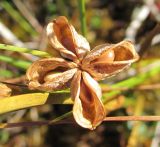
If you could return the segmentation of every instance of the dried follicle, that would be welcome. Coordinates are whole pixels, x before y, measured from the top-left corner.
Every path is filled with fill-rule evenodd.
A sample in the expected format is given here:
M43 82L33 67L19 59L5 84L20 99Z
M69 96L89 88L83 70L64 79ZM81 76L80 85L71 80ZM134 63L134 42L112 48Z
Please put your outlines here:
M1 91L0 94L0 98L2 98L10 96L12 91L7 85L0 83L0 87Z
M69 70L75 67L77 66L72 62L68 62L65 60L61 58L46 58L44 59L38 60L38 63L37 61L33 63L27 71L27 78L29 81L29 88L32 89L36 89L45 91L49 91L58 90L62 88L64 86L65 88L65 83L69 81L73 76L76 69L71 71ZM57 74L54 75L54 73L51 80L51 75L52 71L57 70L55 69L60 68L68 70L69 71L65 71L65 73L59 71L61 71L61 69L58 71L60 72L57 76ZM60 85L64 84L63 85L63 86ZM56 77L58 78L55 78ZM60 79L62 80L59 80Z
M59 51L63 58L66 58L71 60L74 61L78 60L78 58L83 58L83 57L86 53L90 51L90 47L89 44L85 38L77 33L73 26L69 24L67 19L63 16L61 16L51 22L47 25L47 33L49 41L49 42L53 47L55 49Z
M85 128L95 129L97 125L98 125L102 122L106 115L106 113L104 109L104 107L101 101L101 95L102 97L101 89L99 85L88 73L84 72L78 72L75 76L72 83L71 84L71 93L73 93L72 96L74 99L73 114L75 119L77 123ZM74 83L75 81L76 83L76 84Z
M101 99L102 95L101 88L97 81L102 80L113 75L114 74L118 73L127 67L132 63L138 60L139 57L135 50L134 45L129 41L123 41L119 43L115 44L106 44L100 45L91 50L89 44L85 38L77 33L73 26L72 26L64 16L61 16L49 23L47 27L47 33L49 42L53 49L58 51L61 56L62 57L56 58L55 57L42 59L35 62L31 65L27 71L28 85L30 89L36 89L44 91L50 91L61 90L65 88L70 87L72 100L74 101L73 110L73 115L77 123L81 126L85 128L91 129L95 129L104 119L106 115L106 111L103 104Z
M82 61L83 69L89 73L97 80L103 80L103 79L111 76L116 74L120 72L126 68L132 63L138 60L139 58L138 54L136 52L133 44L129 41L126 40L116 44L108 44L100 45L94 48Z

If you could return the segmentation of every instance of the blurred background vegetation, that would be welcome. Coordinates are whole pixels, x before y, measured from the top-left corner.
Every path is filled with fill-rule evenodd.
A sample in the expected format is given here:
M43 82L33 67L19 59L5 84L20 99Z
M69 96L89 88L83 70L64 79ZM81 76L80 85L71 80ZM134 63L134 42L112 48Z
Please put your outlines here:
M2 43L39 50L51 52L50 47L47 43L45 28L48 23L58 16L62 15L66 16L78 32L86 36L92 48L99 44L108 43L117 43L124 39L128 39L135 43L136 48L140 55L140 60L127 70L119 74L115 77L106 80L101 83L102 89L104 93L103 98L107 97L113 100L105 102L108 112L108 116L135 115L160 115L160 27L160 0L70 0L0 0L0 43ZM0 130L0 147L59 147L63 146L70 147L126 147L158 147L160 144L160 122L104 122L95 131L90 131L82 128L76 125L66 124L61 125L20 127ZM38 58L29 54L11 52L11 51L0 50L0 81L19 84L25 84L25 72L30 63ZM52 105L51 104L41 106L0 115L0 122L13 122L28 121L47 120L55 118L73 109L71 105ZM26 89L22 86L14 86L8 85L12 90L12 95L23 94ZM82 8L80 4L81 1L85 2L85 20L81 14ZM106 94L109 90L110 94ZM115 91L113 88L117 88Z

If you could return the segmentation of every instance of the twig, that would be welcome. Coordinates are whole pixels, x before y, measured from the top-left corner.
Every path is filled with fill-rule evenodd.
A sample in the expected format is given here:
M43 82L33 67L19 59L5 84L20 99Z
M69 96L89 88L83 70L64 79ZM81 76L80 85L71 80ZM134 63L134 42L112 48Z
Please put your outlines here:
M35 126L50 125L56 125L67 124L71 124L71 125L75 124L75 122L70 120L65 120L59 119L61 120L49 121L40 121L26 122L10 123L0 123L0 127L1 129L4 128L22 127L30 127ZM104 120L104 122L114 121L117 122L134 121L143 121L147 122L152 121L160 121L160 116L117 116L113 117L106 117Z
M66 113L63 115L52 120L48 121L38 121L26 122L10 123L0 123L0 128L6 128L21 127L25 127L38 126L47 125L51 125L66 124L72 124L75 122L68 120L64 120L66 117L67 119L67 117L72 115L72 111L71 111L67 113Z
M2 81L0 81L0 83L2 83L8 85L16 86L23 87L27 88L29 86L22 84L10 83Z
M144 20L146 20L146 19L148 16L150 12L149 7L146 5L142 5L140 8L136 7L134 9L132 13L132 20L129 25L127 29L126 30L126 39L128 39L134 42L135 42L135 38L139 28L140 28Z
M78 1L79 3L79 7L80 17L81 25L81 29L83 36L86 36L86 18L85 13L86 15L85 10L85 0L80 0Z
M149 6L147 7L149 7L152 14L152 16L153 14L155 18L158 23L160 21L160 17L158 5L156 7L156 1L154 0L142 0L145 2L143 3L147 3L145 4Z
M117 116L115 117L107 117L103 120L106 121L147 121L145 122L154 121L160 121L160 116Z
M151 47L151 43L154 36L160 33L160 23L157 23L157 24L152 31L150 31L147 35L145 39L141 45L139 53L140 56L143 56L146 51Z
M28 127L35 126L48 125L48 121L34 121L32 122L25 122L11 123L0 123L0 128L2 129L3 128L7 128L20 127Z
M16 83L20 83L21 81L21 83L25 81L26 80L26 76L24 75L22 75L22 76L14 78L5 79L3 82L7 82L9 85L10 83L13 84L14 83L15 84Z

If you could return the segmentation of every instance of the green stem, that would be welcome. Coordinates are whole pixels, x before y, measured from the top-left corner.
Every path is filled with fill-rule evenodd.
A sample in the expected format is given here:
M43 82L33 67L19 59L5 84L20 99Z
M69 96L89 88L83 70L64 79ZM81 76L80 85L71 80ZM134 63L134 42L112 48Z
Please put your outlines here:
M24 70L25 70L32 64L30 62L18 59L6 56L2 55L0 55L0 61L3 61L11 64L12 65L13 65Z
M86 25L86 17L85 13L86 15L85 6L85 0L79 0L79 7L80 17L81 25L81 29L83 36L86 36L86 30L87 32Z
M52 124L61 120L65 118L67 118L67 117L72 115L72 111L70 111L66 113L50 121L49 124Z
M1 77L4 78L10 78L14 76L12 75L16 76L12 73L13 72L5 69L1 69L0 67L0 79ZM17 74L16 75L17 77Z
M155 75L160 73L160 62L158 61L157 60L157 65L153 67L152 68L151 70L145 73L142 73L136 76L123 81L118 83L111 86L111 88L115 88L126 87L127 85L127 88L132 88L139 85L139 84L143 83L143 82L151 77L155 76ZM115 90L113 91L104 93L103 96L103 103L109 102L108 101L109 99L121 93L121 90Z
M28 53L36 56L43 57L51 57L47 52L36 50L29 49L21 47L13 46L12 45L0 44L0 50L5 50L19 52L24 53Z

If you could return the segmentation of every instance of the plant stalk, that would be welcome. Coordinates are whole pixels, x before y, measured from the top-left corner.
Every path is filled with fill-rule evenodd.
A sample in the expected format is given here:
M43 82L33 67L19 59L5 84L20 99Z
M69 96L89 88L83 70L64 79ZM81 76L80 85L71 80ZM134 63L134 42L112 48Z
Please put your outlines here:
M81 30L84 37L86 37L86 35L87 29L85 28L87 28L86 25L86 17L85 4L85 0L78 0L79 6L80 18L81 26Z
M46 52L42 51L29 49L27 48L14 46L12 45L0 44L0 50L5 50L18 52L31 54L36 56L43 57L51 57L51 55L50 55Z

